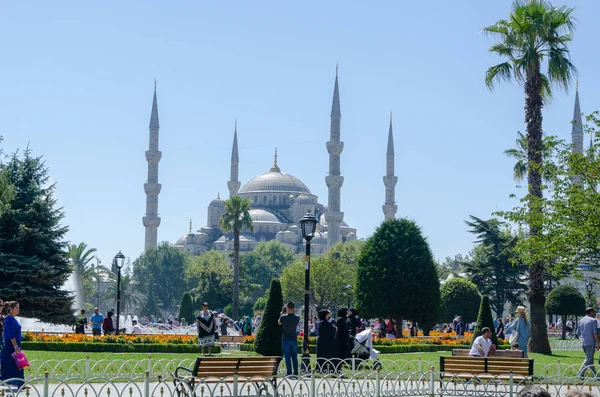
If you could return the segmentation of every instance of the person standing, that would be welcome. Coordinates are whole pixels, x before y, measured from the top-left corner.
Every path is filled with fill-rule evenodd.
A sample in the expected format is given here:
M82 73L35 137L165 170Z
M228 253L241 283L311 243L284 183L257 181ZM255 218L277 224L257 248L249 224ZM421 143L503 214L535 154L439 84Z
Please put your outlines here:
M223 316L221 320L221 327L220 325L221 336L227 336L228 334L228 321L229 321L227 317Z
M497 320L496 335L498 339L505 339L505 327L503 323L502 318L498 317Z
M523 351L524 357L527 358L528 354L527 347L530 331L530 325L527 319L526 311L524 306L518 306L516 311L517 317L514 322L504 328L506 329L510 329L514 332L518 333L517 338L517 343L519 350Z
M581 335L581 340L582 348L585 354L585 359L579 370L578 375L579 377L583 378L586 370L590 369L594 377L596 377L596 372L594 364L594 358L595 350L600 347L600 339L599 339L597 322L595 318L595 309L589 306L586 310L586 316L579 321L579 327Z
M15 301L8 302L8 314L4 321L4 330L3 337L4 347L0 355L0 364L1 368L0 377L1 381L6 381L10 379L20 379L18 380L12 380L8 383L18 387L22 386L24 382L24 370L18 368L16 362L12 356L13 353L21 353L20 347L22 338L21 326L19 322L15 317L19 315L20 309L19 303Z
M109 311L107 315L108 317L104 318L103 325L102 325L104 332L104 336L110 335L115 333L115 327L113 319L114 312L113 311Z
M466 330L466 326L464 322L463 321L461 316L458 316L457 318L457 322L455 328L456 335L457 339L462 339L464 338L464 334Z
M242 332L244 336L252 336L253 329L252 328L252 320L250 316L246 316L242 328Z
M346 321L347 315L347 308L343 308L338 311L338 319L336 323L337 333L336 337L337 342L338 350L337 356L342 362L349 358L348 343L349 345L349 334Z
M87 319L85 310L81 310L80 314L76 319L76 324L75 322L74 328L75 334L85 334L85 329L89 328L88 327L88 321Z
M212 312L208 310L208 302L203 302L202 306L202 310L197 317L198 344L201 349L201 354L204 355L206 348L208 351L208 355L211 355L212 347L215 343L215 339L216 323L214 316Z
M289 302L279 318L278 323L282 328L282 348L286 365L286 373L289 377L291 375L298 376L298 350L297 330L300 318L294 313L295 305L293 302Z
M318 312L319 320L319 335L317 339L317 349L316 353L317 359L316 371L322 373L333 373L336 366L332 361L337 355L337 346L335 341L336 329L330 320L331 314L330 310L324 309Z
M102 327L104 320L104 316L99 312L99 308L95 307L97 308L94 308L94 313L91 317L90 321L92 325L92 335L95 336L101 336Z

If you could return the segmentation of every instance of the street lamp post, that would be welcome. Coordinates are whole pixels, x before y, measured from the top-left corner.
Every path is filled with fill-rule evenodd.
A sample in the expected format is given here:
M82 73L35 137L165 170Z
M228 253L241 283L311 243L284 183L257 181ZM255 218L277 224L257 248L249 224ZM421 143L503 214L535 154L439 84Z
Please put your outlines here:
M100 268L101 260L96 256L95 255L96 263L96 268L95 270L97 282L96 301L96 307L100 308Z
M306 242L305 259L305 275L304 308L304 332L302 354L302 369L303 373L310 373L310 362L309 333L309 323L310 277L310 242L314 236L316 231L317 219L312 215L310 210L308 210L305 216L300 220L302 235Z
M348 284L345 288L345 289L347 296L347 309L350 309L351 297L351 295L350 290L354 287L350 284Z
M586 291L587 289L588 297L588 304L590 307L594 307L595 306L592 301L592 292L594 288L593 280L591 278L587 278Z
M125 257L120 250L114 258L113 263L117 270L117 310L116 317L117 315L116 324L116 335L119 335L120 329L119 318L120 320L120 292L121 274L121 270L124 264Z

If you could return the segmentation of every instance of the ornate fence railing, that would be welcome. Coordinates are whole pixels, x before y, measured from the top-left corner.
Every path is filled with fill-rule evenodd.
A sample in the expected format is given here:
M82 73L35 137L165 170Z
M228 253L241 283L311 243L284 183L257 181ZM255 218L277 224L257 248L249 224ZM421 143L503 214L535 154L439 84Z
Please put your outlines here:
M246 378L235 376L208 379L196 378L194 383L189 383L169 377L153 377L149 372L141 376L122 378L92 377L54 378L45 372L42 377L26 379L23 384L15 380L0 381L0 397L18 396L55 397L248 397L379 397L406 396L474 396L478 397L491 396L516 396L521 389L536 384L547 390L552 396L563 397L571 390L587 392L596 396L600 395L600 378L585 379L558 377L534 377L521 380L510 373L492 378L480 378L476 376L444 377L433 369L421 372L357 372L353 375L321 375L314 372L297 378L278 376L268 380L263 377Z

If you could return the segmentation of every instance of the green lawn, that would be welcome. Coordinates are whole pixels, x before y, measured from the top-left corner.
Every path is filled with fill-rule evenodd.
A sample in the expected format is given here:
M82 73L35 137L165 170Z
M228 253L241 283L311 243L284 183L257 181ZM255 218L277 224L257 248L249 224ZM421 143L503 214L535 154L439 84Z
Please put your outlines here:
M99 353L93 352L73 352L51 351L27 351L26 353L28 360L41 360L45 361L50 360L77 360L89 358L94 361L105 360L144 360L151 356L152 360L159 360L163 359L170 360L178 360L195 359L199 354L175 353L109 353L103 352ZM256 353L233 351L218 354L218 356L245 356L256 355Z

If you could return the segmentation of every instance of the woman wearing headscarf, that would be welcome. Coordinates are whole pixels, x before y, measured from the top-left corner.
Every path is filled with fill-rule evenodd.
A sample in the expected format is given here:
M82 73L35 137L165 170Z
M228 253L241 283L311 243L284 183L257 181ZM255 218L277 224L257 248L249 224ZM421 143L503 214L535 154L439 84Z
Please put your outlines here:
M333 373L335 370L335 365L332 361L338 356L337 345L335 342L336 334L336 328L330 320L331 312L326 309L318 311L319 321L319 335L317 339L317 372Z
M251 336L252 334L252 320L250 316L246 316L244 322L242 326L242 331L244 336Z
M343 308L338 311L338 318L336 323L337 327L337 338L338 353L337 357L342 361L349 358L348 344L349 338L349 332L347 326L347 316L348 310L345 308Z

